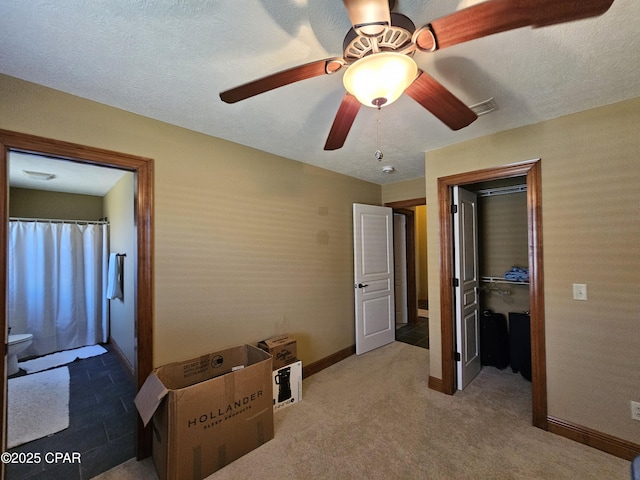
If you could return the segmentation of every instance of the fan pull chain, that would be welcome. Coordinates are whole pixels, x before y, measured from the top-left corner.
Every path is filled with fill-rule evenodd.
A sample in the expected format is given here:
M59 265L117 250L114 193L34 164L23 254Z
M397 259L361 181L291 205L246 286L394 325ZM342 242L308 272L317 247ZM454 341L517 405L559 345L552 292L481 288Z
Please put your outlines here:
M376 136L376 150L374 153L374 157L379 161L381 161L384 155L379 146L379 137L380 117L380 113L381 107L379 106L378 105L377 112Z

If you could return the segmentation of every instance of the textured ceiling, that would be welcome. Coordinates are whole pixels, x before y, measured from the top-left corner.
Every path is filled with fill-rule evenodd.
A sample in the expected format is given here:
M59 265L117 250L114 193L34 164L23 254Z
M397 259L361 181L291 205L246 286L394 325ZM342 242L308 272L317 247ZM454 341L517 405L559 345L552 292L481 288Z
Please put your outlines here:
M343 148L329 153L322 148L344 93L340 73L306 80L228 106L219 99L219 92L260 77L307 62L342 55L342 42L351 24L340 0L57 0L1 0L0 5L0 72L139 114L379 184L391 183L424 176L424 152L468 139L640 96L640 1L617 0L603 16L540 29L525 28L480 39L433 53L419 53L414 57L420 67L435 77L469 106L494 97L499 109L454 133L406 95L380 112L380 134L376 140L377 110L362 107ZM398 0L395 10L408 16L418 26L479 1L423 0ZM380 172L383 165L393 165L397 172L388 176ZM378 145L385 155L381 163L373 156Z
M77 162L40 156L19 152L10 152L9 159L9 182L11 187L53 191L98 196L102 197L107 194L124 175L126 171L118 169L82 164ZM34 178L25 172L34 172L38 174L48 175L52 178Z

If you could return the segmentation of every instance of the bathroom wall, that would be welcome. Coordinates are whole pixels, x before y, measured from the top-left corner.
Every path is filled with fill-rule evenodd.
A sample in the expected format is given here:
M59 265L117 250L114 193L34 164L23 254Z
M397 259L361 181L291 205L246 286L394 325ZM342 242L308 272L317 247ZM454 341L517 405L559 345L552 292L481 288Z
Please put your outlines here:
M97 220L102 217L103 203L103 197L86 195L19 188L11 187L9 197L9 215L13 217L77 220Z
M104 215L109 219L110 239L110 252L127 254L123 261L123 298L109 300L110 314L110 336L126 359L132 372L136 364L135 333L136 317L136 281L135 277L136 265L136 233L134 217L134 189L135 175L129 171L104 197Z

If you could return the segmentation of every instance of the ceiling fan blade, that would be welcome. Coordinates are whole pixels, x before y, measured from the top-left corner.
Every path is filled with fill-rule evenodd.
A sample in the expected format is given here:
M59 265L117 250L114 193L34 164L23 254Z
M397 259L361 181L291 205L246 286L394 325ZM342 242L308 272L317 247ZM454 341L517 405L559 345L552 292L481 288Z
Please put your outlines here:
M389 0L343 0L352 25L355 31L360 34L366 36L376 36L381 34L391 23L390 9Z
M604 14L611 6L614 0L589 0L573 1L541 0L537 0L532 9L532 26L535 28L598 16Z
M458 130L467 126L477 119L477 115L472 110L434 78L420 70L418 76L414 81L405 91L409 96L419 103L450 128L453 130Z
M432 50L444 48L478 38L526 26L539 27L601 15L607 11L614 0L490 0L453 13L434 21L428 26L423 27L417 31L416 44L421 50Z
M344 59L332 58L316 61L298 66L267 76L220 93L220 99L227 103L234 103L268 91L299 81L327 74L335 73L344 66Z
M354 95L346 93L339 108L333 123L323 150L335 150L342 147L359 110L361 105Z

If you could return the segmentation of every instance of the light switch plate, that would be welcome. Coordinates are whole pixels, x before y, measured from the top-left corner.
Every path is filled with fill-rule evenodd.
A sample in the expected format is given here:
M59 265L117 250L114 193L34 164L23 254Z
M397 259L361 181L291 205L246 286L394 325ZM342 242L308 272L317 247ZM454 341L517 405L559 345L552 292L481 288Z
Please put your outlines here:
M587 299L587 285L585 284L573 284L573 299L576 300L581 300L586 301Z

